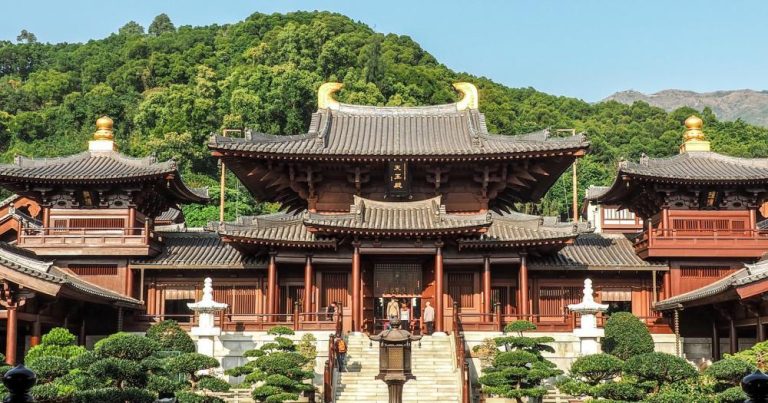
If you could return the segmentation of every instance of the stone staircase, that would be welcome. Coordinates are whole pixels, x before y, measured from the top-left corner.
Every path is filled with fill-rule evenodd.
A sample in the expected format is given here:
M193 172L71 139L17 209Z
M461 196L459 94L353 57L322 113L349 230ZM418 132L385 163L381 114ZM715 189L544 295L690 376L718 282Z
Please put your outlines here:
M460 403L460 387L458 373L454 366L453 351L450 337L442 336L425 336L421 342L421 347L414 343L412 354L412 368L415 379L410 380L405 384L403 394L403 403ZM388 391L385 382L373 378L378 374L379 354L377 342L370 346L366 335L350 335L348 339L347 372L342 373L336 392L336 403L388 403Z

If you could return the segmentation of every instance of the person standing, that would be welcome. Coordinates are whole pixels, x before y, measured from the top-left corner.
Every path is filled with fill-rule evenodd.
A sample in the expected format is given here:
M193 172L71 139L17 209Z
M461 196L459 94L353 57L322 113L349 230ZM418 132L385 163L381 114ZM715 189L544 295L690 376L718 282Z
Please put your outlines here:
M425 305L426 305L423 314L423 318L426 328L427 335L431 335L433 333L434 329L435 311L428 300Z
M401 325L401 329L408 331L409 331L410 327L410 311L406 303L402 303L400 310L400 314L399 317Z
M347 346L345 341L344 341L343 337L338 337L335 342L336 352L336 356L339 372L345 372L345 363L347 350Z
M327 307L326 314L326 320L330 321L333 320L335 321L336 317L335 316L337 312L337 306L336 302L331 302L331 304Z
M394 299L391 299L387 306L386 311L386 315L389 322L390 323L394 320L398 319L399 317L399 305L396 299L392 298Z

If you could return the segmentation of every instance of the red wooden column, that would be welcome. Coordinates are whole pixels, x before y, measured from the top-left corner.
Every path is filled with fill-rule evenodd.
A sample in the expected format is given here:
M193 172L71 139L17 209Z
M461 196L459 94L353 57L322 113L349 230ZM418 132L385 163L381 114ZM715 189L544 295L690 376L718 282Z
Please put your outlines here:
M729 320L729 354L735 354L738 350L738 337L735 322L732 317Z
M721 355L720 352L720 340L719 331L716 319L713 319L712 322L712 361L719 360Z
M444 276L442 251L443 243L438 243L437 245L435 259L435 332L444 332L444 287L443 282Z
M276 300L277 282L276 254L270 251L268 267L267 284L267 293L266 314L276 314L276 308L278 305Z
M352 274L352 331L357 332L361 331L360 315L361 311L361 271L359 242L353 243Z
M7 310L7 323L6 346L5 357L6 355L6 363L12 366L16 364L17 336L18 323L17 316L17 306L15 303L11 303L5 306Z
M527 256L522 253L519 274L519 279L518 283L520 291L520 313L525 316L530 314L529 309L529 301L530 299L529 294L528 279ZM524 318L522 318L529 321L529 318Z
M30 337L30 347L33 347L39 345L41 341L41 328L40 315L38 314L32 326L32 334Z
M306 259L304 275L304 304L303 308L305 312L314 312L312 297L313 293L313 272L312 259L311 255L307 255Z
M492 296L491 287L491 271L490 256L484 256L483 281L483 307L484 313L493 313L493 307L491 301L491 294ZM490 318L487 316L482 319L490 321Z
M664 294L664 299L668 299L672 296L671 288L672 290L671 283L671 277L672 273L671 268L664 274L663 281Z

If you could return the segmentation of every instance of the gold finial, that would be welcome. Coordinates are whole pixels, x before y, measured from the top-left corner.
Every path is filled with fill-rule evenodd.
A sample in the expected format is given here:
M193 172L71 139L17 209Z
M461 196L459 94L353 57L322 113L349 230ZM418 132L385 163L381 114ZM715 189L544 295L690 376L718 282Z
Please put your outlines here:
M339 102L333 98L333 94L339 91L343 87L343 83L332 82L328 82L321 85L318 90L318 109L330 109L337 110L339 107Z
M478 109L478 93L477 88L473 84L466 82L458 82L453 84L453 87L463 95L462 99L458 101L456 105L458 110L474 109Z
M710 151L710 143L705 140L705 136L703 130L703 123L702 119L694 115L692 115L685 120L685 125L686 129L683 136L684 141L680 148L680 152L682 153L694 151Z
M107 116L103 116L97 119L96 124L97 129L93 136L94 140L113 140L113 120Z
M97 152L104 151L114 151L115 149L114 143L113 120L107 116L102 116L96 120L96 126L97 130L93 133L93 140L89 141L89 151Z

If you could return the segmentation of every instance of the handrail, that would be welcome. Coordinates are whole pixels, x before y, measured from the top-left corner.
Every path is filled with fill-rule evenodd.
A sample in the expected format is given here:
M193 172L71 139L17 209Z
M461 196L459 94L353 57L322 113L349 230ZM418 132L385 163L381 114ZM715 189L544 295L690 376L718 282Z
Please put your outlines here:
M340 305L337 310L333 315L333 319L336 323L335 333L331 334L329 338L328 357L324 364L323 381L323 399L324 403L333 403L335 399L335 393L337 381L337 374L338 364L336 358L337 354L336 343L336 339L342 337L342 328L343 324L341 315L342 309Z
M469 368L466 359L465 341L463 336L461 333L461 325L458 302L454 301L453 308L453 321L454 325L453 334L454 340L456 347L456 363L455 363L460 375L461 387L461 403L470 403L471 393L471 382L469 374Z
M117 239L121 239L123 244L128 240L135 240L130 244L135 245L136 240L140 240L147 244L152 240L156 240L157 236L154 231L144 227L130 227L126 228L106 227L91 227L87 228L81 227L76 228L70 227L36 227L24 226L19 230L18 239L19 244L24 244L27 239L34 243L47 244L47 240L61 240L65 243L71 243L74 241L81 243L91 242L96 238L101 238L103 243L107 239L113 240Z

